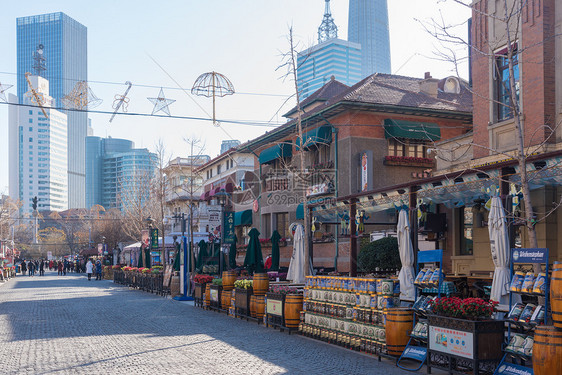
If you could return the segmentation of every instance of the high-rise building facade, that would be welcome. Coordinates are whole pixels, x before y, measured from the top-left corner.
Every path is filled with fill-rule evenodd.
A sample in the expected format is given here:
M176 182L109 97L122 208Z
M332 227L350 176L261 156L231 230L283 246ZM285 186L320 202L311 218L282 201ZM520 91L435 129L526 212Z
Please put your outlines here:
M23 99L23 94L29 90L24 74L28 72L45 77L50 82L50 96L55 100L54 105L62 109L61 98L69 94L78 81L87 81L87 28L83 25L61 12L17 18L16 24L17 30L17 90L20 103ZM68 198L69 208L79 208L85 206L85 140L87 133L87 114L83 112L69 111L64 111L68 116ZM40 67L33 55L41 45L44 64Z
M338 39L337 30L338 30L330 11L330 0L325 0L325 10L322 22L318 30L318 44L297 54L297 83L300 93L300 100L305 99L329 81L333 77L340 82L350 86L358 82L361 78L361 58L362 52L359 44Z
M336 80L349 86L353 85L361 80L361 48L358 44L339 39L331 39L298 53L297 60L298 69L297 72L297 79L300 92L300 100L305 99L329 81L333 75Z
M362 52L362 79L375 73L391 73L391 65L389 31L388 12L387 0L349 0L349 6L348 29L348 40L360 44Z
M15 104L23 104L23 106L12 105L9 109L9 181L10 197L15 200L19 199L23 203L22 212L26 213L32 212L32 197L38 197L38 210L45 210L62 211L68 209L67 138L67 116L62 112L52 109L42 109L34 104L31 99L29 93L25 93L21 99L13 95L9 94L9 102ZM29 80L38 94L42 95L45 106L51 106L53 100L49 95L49 82L40 76L30 76Z
M104 138L89 136L86 140L86 207L89 208L97 203L107 209L112 208L126 209L132 202L144 201L148 199L150 194L150 184L156 173L157 156L146 149L135 149L132 141L114 138Z

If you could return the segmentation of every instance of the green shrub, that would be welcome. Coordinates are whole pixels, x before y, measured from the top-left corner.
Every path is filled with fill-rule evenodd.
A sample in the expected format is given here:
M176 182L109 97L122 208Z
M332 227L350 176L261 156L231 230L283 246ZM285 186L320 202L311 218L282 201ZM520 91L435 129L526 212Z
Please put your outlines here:
M381 270L390 269L398 269L401 267L401 263L399 254L397 238L393 237L386 237L376 241L367 243L362 243L360 251L358 255L358 266L361 271L370 273L375 272L377 267Z

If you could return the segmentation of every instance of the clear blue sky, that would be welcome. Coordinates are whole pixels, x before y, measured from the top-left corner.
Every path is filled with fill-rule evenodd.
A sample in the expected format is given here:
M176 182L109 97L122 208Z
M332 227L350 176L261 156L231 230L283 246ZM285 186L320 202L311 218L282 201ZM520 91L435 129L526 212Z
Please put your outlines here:
M88 27L88 76L92 90L104 101L98 110L111 111L114 95L123 93L125 86L113 84L130 81L134 84L158 86L153 88L134 86L130 93L129 112L152 113L152 104L145 98L158 96L159 87L164 86L165 97L178 100L169 107L173 116L207 117L212 108L210 99L202 97L189 97L152 61L150 55L188 92L200 74L214 70L228 76L238 93L232 96L217 99L217 118L222 119L281 123L286 120L280 116L295 103L292 99L282 105L294 91L293 81L281 79L285 71L275 71L282 62L281 53L288 51L287 33L291 24L301 50L316 43L317 33L324 12L324 0L168 0L164 1L100 0L92 2L70 0L2 1L0 18L0 83L15 85L7 92L15 94L16 50L16 17L61 11ZM392 65L393 73L421 78L426 71L439 78L455 74L451 65L430 58L438 47L436 41L424 31L416 19L425 20L442 15L452 23L464 22L470 15L469 11L449 1L437 0L388 0ZM163 141L170 157L187 156L185 137L198 137L205 141L207 155L218 155L221 141L234 138L244 142L273 128L228 124L215 128L210 122L144 117L117 116L110 125L108 115L90 114L95 135L131 139L139 147L154 148L159 139ZM7 193L8 176L7 105L0 105L0 193ZM332 13L342 39L347 39L348 0L331 0ZM459 30L466 37L466 26ZM466 76L466 65L461 75Z

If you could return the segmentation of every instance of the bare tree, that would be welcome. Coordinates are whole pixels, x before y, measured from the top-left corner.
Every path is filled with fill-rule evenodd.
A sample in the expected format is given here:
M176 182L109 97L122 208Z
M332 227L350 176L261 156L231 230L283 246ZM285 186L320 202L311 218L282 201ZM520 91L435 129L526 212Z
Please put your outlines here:
M166 155L166 150L163 141L160 139L156 145L156 153L157 157L155 169L157 174L152 181L151 192L151 197L155 204L156 224L160 229L160 234L162 238L162 260L163 264L168 264L168 251L166 251L165 240L165 228L166 208L166 204L169 188L169 181L166 175L165 168L171 158Z

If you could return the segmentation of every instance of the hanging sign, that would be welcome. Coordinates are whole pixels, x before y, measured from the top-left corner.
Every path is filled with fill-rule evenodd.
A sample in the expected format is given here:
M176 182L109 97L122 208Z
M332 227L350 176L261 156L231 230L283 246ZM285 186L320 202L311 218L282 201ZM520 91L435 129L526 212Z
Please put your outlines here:
M158 249L158 236L159 238L158 232L158 228L153 228L151 229L150 229L151 247L151 249Z
M515 248L512 251L512 257L513 263L547 263L547 248L523 248L519 249Z
M361 152L360 157L361 183L360 191L365 191L372 190L373 181L372 170L372 163L373 155L372 151L368 151Z
M231 244L235 243L235 235L234 216L234 212L230 211L225 211L224 214L224 222L223 239L223 243L227 244Z

